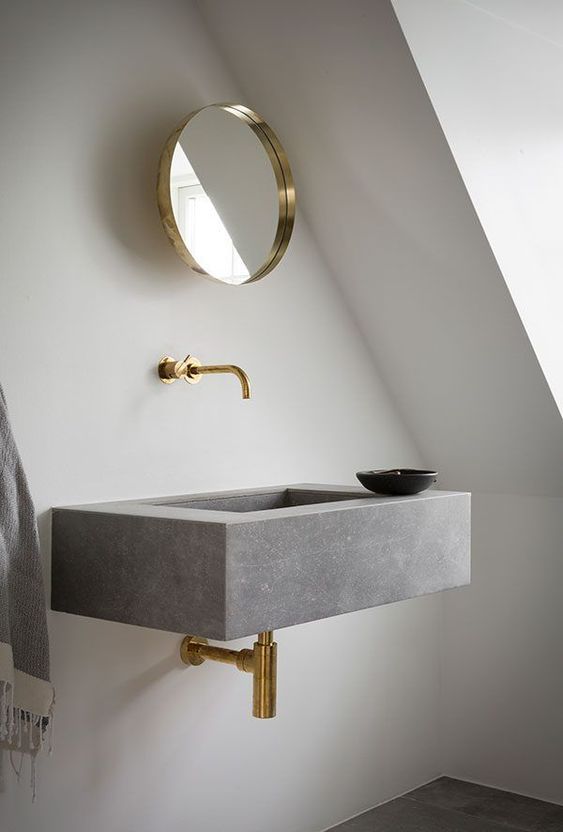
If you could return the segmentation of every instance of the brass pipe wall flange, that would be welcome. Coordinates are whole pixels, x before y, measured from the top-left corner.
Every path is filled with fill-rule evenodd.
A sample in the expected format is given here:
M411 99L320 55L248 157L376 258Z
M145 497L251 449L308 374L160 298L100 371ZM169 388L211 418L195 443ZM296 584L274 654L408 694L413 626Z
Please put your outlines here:
M273 631L260 632L252 649L232 650L208 644L207 639L189 635L183 639L180 649L180 655L184 665L199 666L207 660L215 661L236 666L239 671L253 674L253 716L260 719L273 718L276 714L277 686L277 645L273 640Z
M200 638L195 636L186 636L183 640L180 647L180 654L182 662L187 665L197 666L202 665L206 658L200 655L199 648L201 646L208 645L208 640L204 638Z

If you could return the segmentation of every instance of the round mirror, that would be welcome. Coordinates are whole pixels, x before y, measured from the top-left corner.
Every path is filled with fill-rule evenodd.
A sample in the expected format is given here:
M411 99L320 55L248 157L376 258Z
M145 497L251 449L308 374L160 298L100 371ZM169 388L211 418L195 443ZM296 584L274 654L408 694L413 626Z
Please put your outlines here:
M199 273L225 283L240 285L261 279L275 267L286 251L293 229L295 210L295 195L291 170L284 150L273 131L258 114L240 104L212 104L188 115L169 138L161 158L158 181L158 198L160 214L166 233L183 261Z

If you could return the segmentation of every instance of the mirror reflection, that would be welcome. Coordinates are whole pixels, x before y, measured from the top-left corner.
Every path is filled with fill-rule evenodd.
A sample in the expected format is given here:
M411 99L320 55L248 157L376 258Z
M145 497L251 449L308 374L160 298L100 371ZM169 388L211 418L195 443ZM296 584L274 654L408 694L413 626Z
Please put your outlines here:
M294 213L294 192L289 164L277 137L259 116L241 105L211 105L190 115L170 138L163 156L159 181L159 202L165 229L182 259L198 272L225 283L240 284L259 279L272 270L284 254L292 232Z

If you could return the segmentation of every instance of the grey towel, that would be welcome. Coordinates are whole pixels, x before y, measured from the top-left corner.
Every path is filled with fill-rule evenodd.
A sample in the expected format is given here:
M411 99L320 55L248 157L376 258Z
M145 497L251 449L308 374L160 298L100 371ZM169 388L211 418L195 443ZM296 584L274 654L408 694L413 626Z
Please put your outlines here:
M49 680L49 650L46 620L46 609L35 513L21 461L11 432L4 395L0 386L0 747L27 752L34 756L42 746L48 728L52 720L53 690Z

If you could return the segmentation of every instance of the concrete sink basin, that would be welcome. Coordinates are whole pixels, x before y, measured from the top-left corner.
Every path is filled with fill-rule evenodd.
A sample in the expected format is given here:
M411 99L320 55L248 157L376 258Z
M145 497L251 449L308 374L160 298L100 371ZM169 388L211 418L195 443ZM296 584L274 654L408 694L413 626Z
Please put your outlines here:
M405 497L378 497L358 487L319 485L296 485L57 508L53 510L52 608L61 611L215 639L228 640L384 604L467 584L470 579L470 494L436 491Z

